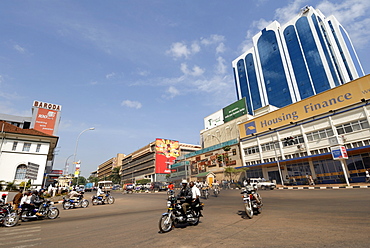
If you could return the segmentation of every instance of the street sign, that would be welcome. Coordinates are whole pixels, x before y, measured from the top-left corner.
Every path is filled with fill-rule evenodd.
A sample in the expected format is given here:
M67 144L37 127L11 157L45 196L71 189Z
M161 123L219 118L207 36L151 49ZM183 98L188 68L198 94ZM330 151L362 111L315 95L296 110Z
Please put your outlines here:
M31 163L29 162L28 164L25 178L28 179L36 180L37 178L39 167L39 165L37 164Z
M335 147L331 147L331 151L333 158L333 160L348 159L348 156L345 146L333 146Z

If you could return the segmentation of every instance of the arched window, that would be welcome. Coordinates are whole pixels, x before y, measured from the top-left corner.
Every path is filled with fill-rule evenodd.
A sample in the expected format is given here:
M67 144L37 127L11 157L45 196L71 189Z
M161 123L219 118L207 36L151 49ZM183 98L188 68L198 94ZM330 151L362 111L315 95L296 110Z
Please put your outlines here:
M23 164L22 164L18 166L16 170L15 179L25 179L27 168L27 166Z

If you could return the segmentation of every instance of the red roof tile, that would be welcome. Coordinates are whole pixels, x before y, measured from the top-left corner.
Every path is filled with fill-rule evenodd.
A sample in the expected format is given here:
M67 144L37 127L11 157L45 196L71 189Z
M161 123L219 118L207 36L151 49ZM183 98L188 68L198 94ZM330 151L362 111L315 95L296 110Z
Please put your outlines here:
M8 123L4 121L0 121L0 130L4 132L15 133L21 134L25 134L39 136L54 137L58 137L56 136L50 135L34 129L23 129Z

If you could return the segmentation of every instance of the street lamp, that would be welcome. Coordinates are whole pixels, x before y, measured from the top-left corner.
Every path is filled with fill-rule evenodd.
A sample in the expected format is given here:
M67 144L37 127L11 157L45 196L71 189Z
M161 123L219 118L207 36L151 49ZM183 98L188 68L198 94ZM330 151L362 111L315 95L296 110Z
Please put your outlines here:
M274 138L272 134L271 133L271 137L274 149L275 156L275 160L276 160L279 172L280 177L282 185L283 187L284 185L284 183L281 171L280 163L277 155L275 144ZM280 145L279 146L280 148Z
M73 154L71 155L66 159L64 172L66 176L67 174L68 176L68 166L69 168L68 163L68 159L73 156L75 155Z
M219 143L220 145L221 143L221 142L219 138L212 134L208 134L208 135L213 137L217 139ZM223 156L225 155L221 154L220 157L221 155L221 163L223 168L225 164L224 165L224 160Z
M93 126L92 128L88 128L88 129L82 131L78 136L76 142L75 150L74 154L74 158L73 160L76 165L76 159L78 144L80 136L85 132L91 130L95 130L95 129ZM78 176L77 177L78 179Z

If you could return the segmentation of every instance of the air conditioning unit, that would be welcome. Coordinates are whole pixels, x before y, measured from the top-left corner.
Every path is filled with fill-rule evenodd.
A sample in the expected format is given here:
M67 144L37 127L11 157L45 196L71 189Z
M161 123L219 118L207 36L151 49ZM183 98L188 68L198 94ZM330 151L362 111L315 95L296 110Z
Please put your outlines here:
M345 139L343 135L335 135L337 136L329 137L328 139L330 147L331 146L343 145L345 140Z
M297 144L297 149L301 151L305 150L305 148L304 144L299 144L298 146Z

